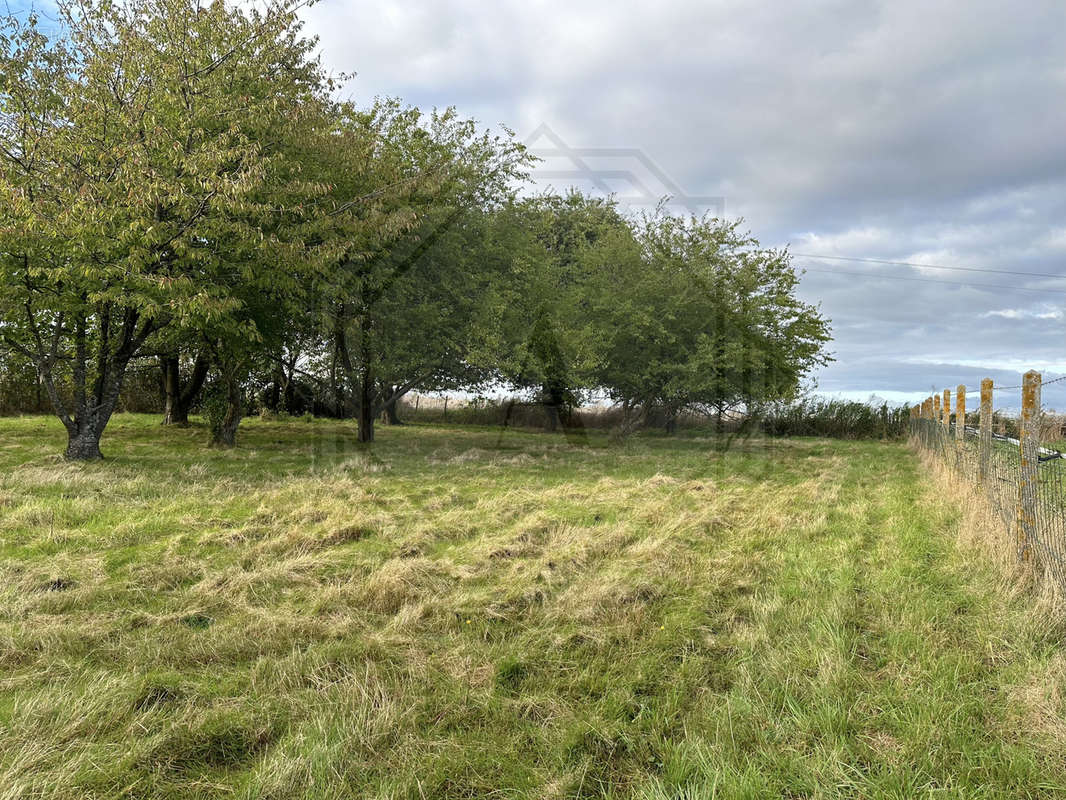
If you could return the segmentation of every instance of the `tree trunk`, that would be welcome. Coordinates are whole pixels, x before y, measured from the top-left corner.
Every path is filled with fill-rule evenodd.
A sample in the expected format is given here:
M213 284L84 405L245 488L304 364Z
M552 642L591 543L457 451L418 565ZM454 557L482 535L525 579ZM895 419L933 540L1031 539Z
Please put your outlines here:
M128 360L124 359L110 362L107 370L98 381L92 393L76 388L78 399L73 417L63 421L68 433L68 445L64 456L69 460L94 460L103 458L99 444L103 433L117 405L122 383Z
M226 386L227 400L226 410L222 420L212 432L212 445L227 448L235 446L237 431L242 417L243 407L243 391L235 370L225 370L223 378Z
M267 400L267 406L272 412L277 413L280 409L282 394L282 385L284 381L283 373L280 366L275 366L272 382Z
M370 322L365 314L358 319L359 331L359 357L361 369L357 370L353 366L350 353L347 347L347 339L342 332L339 338L341 362L347 376L349 384L353 389L353 394L358 393L357 411L358 417L357 440L362 443L374 442L374 419L376 415L375 403L377 396L373 366L373 359L370 344L371 339ZM354 384L356 378L359 380L357 390Z
M358 441L366 443L374 442L374 395L373 382L367 365L364 370L360 388L360 398L358 406Z
M560 426L561 418L558 406L549 402L545 407L547 418L546 428L548 432L556 432Z
M68 429L68 444L64 456L68 460L98 460L103 458L99 445L103 427L96 424L90 424L88 420L79 420Z
M665 414L664 419L664 431L669 435L674 435L678 429L678 422L679 414L677 409L668 406L664 410Z
M153 319L142 320L138 311L132 308L118 309L109 301L90 306L84 293L80 299L84 305L71 314L62 312L42 325L31 306L26 306L26 322L36 333L36 349L15 344L16 350L31 360L37 370L38 386L46 391L53 410L68 431L68 441L65 457L72 460L89 460L103 458L98 443L116 407L128 364L148 337L162 326ZM70 401L61 395L56 385L53 371L59 359L63 336L73 332L73 356L71 366L73 392ZM95 356L90 356L89 337L90 315L95 315L97 348ZM89 370L90 358L94 361L93 370Z
M547 418L546 426L547 432L556 432L560 426L562 420L561 413L564 402L563 392L558 387L550 386L543 387L544 406Z
M333 354L333 367L335 371L332 377L339 410L343 418L359 417L357 384L359 381L348 344L346 306L341 304L336 312L333 336L334 341ZM360 432L363 427L360 423ZM339 380L342 375L344 380Z
M183 415L180 407L180 368L178 356L161 356L161 366L164 396L164 408L163 425L188 425L187 413Z
M163 425L187 426L189 422L189 412L201 392L210 368L210 361L202 354L198 354L194 362L192 373L183 387L180 372L180 361L177 355L161 357L161 366L165 399Z
M397 395L399 387L388 387L389 395L390 399L384 404L384 417L386 425L402 425L403 423L399 415L399 403L400 399Z
M70 460L96 460L102 458L99 442L117 404L125 372L140 337L136 336L137 314L131 310L125 311L123 325L118 332L120 342L117 353L112 354L112 307L103 303L99 308L99 340L96 361L96 378L89 387L87 320L85 314L75 317L74 345L75 355L73 368L74 386L74 414L61 417L68 432L68 445L64 456Z
M289 360L282 364L281 375L283 382L281 388L283 407L284 411L290 414L294 413L296 402L296 386L295 381L296 369L296 365L299 359L299 353L295 351L290 353Z
M282 394L283 410L287 413L294 414L296 407L296 385L291 375L286 381Z

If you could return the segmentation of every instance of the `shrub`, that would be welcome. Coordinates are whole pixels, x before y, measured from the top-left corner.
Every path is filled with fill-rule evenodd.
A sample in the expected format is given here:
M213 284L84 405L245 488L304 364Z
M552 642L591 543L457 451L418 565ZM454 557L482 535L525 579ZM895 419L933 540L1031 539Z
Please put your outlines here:
M908 407L893 408L886 404L875 407L863 402L806 398L794 403L778 405L765 410L760 417L761 427L766 434L774 436L814 436L847 439L871 438L878 439L898 438L906 434L909 415Z

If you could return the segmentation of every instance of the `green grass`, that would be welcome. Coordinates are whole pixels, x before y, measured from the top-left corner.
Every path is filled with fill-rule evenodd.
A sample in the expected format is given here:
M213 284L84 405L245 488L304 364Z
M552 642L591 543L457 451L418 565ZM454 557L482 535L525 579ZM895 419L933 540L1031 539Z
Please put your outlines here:
M808 439L757 441L722 454L707 438L638 437L621 443L499 430L411 426L381 429L372 448L359 447L346 423L248 421L233 452L206 450L204 429L166 430L152 418L126 415L115 419L104 441L105 464L62 463L62 429L45 418L0 419L0 798L170 797L175 798L464 798L1059 797L1066 787L1063 631L1010 592L980 552L957 544L959 508L933 492L904 445Z

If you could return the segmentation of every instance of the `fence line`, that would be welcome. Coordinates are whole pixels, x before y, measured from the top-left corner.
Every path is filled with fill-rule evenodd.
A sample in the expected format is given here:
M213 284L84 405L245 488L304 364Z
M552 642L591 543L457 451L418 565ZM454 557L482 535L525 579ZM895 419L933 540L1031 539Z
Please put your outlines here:
M1043 408L1041 404L1042 381L1040 372L1030 371L1025 374L1021 386L1005 388L1021 389L1022 410L1016 438L994 430L993 394L997 389L990 378L981 381L979 413L967 416L967 386L956 387L954 414L951 405L951 392L946 389L910 409L910 432L912 442L941 460L951 469L985 496L1015 543L1019 560L1041 568L1055 581L1066 589L1066 463L1066 454L1041 442Z

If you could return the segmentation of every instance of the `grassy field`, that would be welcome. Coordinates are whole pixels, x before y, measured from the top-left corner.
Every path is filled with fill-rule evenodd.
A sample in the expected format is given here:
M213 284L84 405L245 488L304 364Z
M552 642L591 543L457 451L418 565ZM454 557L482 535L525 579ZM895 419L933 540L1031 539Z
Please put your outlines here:
M0 798L579 798L1061 797L1066 788L1066 674L1061 627L1031 609L1025 597L1005 592L998 572L980 553L957 542L960 510L927 488L914 456L901 444L813 440L762 440L722 454L707 437L572 440L540 434L437 427L382 428L371 450L358 447L349 424L249 421L236 451L206 451L204 429L162 430L153 417L117 417L104 440L105 464L62 463L62 429L45 418L0 419Z

